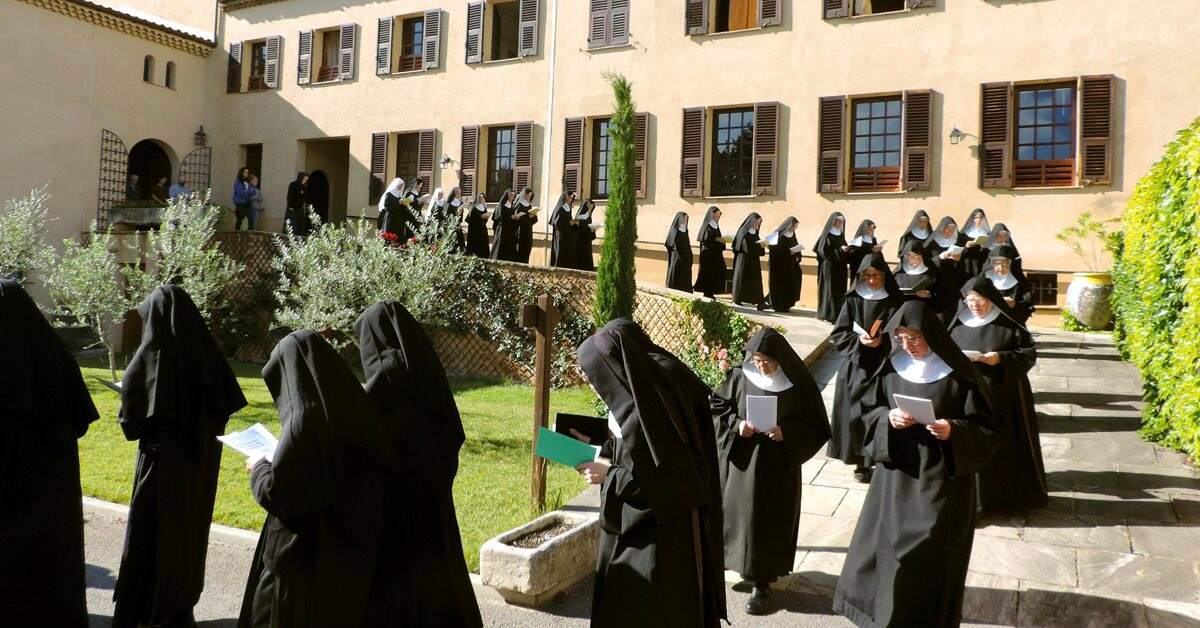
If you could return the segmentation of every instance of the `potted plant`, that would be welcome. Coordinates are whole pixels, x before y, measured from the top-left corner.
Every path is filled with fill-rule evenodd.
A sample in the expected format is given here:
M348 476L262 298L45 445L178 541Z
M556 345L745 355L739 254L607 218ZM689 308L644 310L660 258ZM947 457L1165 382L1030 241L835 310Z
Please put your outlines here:
M1057 239L1063 242L1075 252L1089 270L1085 272L1075 272L1067 293L1067 311L1078 322L1094 331L1107 328L1112 321L1112 310L1109 299L1113 289L1110 270L1100 270L1104 260L1104 252L1113 235L1108 229L1108 225L1118 222L1119 218L1103 220L1097 219L1089 212L1083 212L1075 224L1065 228L1056 235Z

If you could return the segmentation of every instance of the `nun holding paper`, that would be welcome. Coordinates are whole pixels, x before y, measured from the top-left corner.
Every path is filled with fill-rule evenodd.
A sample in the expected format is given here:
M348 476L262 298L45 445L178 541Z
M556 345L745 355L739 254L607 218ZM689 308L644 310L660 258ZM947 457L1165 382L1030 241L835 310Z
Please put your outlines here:
M802 246L796 241L795 230L798 223L796 217L788 217L777 229L767 236L769 277L767 302L774 311L787 313L798 301L801 290L803 277L800 265Z

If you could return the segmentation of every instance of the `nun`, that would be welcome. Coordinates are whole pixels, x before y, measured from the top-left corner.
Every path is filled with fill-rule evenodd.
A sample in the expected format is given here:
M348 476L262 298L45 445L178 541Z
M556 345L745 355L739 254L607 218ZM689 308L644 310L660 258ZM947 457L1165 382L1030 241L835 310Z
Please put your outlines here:
M572 228L573 216L573 207L576 197L575 191L564 191L556 201L550 215L549 224L553 230L550 255L550 267L574 268L575 264L574 257L577 247L575 240L575 233Z
M138 441L138 454L123 551L114 592L113 627L192 625L193 609L203 591L208 538L216 494L222 447L216 436L222 435L229 417L248 403L199 311L186 291L175 285L165 285L155 289L137 309L143 323L142 342L123 374L118 421L127 440Z
M1036 364L1036 351L1032 337L989 279L980 277L968 281L961 291L963 301L955 319L950 322L950 336L972 361L989 388L999 426L998 446L989 464L978 473L978 501L981 512L1020 512L1041 507L1047 503L1047 485L1033 395L1027 372Z
M751 337L744 348L745 362L734 368L710 399L715 426L723 491L725 568L740 573L745 581L753 583L753 590L746 607L747 614L762 615L772 611L771 582L792 572L801 513L801 465L808 460L829 440L830 430L820 390L801 359L780 333L767 327ZM774 397L773 427L755 426L748 409L751 398Z
M525 264L529 263L533 245L534 224L538 221L536 210L532 205L534 197L534 193L531 187L525 187L518 196L515 208L515 215L518 219L518 225L515 261Z
M848 292L830 337L831 344L845 357L836 378L832 422L832 434L826 455L854 467L854 479L860 483L869 483L871 478L871 462L865 459L862 452L865 430L861 403L890 348L889 340L882 328L904 301L894 278L881 254L873 252L862 259L856 273L853 288Z
M940 307L940 297L942 289L940 272L929 257L923 243L914 239L909 241L901 251L895 275L897 285L907 300L919 300L936 309Z
M285 225L294 234L300 237L306 237L310 231L306 185L309 178L307 172L299 172L294 180L289 183L286 194Z
M487 221L490 215L487 209L484 193L478 193L466 213L465 221L467 225L466 254L481 258L489 258L489 245L487 227Z
M446 235L445 228L445 219L446 201L443 189L439 187L429 196L424 208L424 214L422 218L421 240L431 246L438 245Z
M700 250L699 261L699 268L693 289L710 299L715 299L715 294L725 292L727 267L724 258L725 243L720 228L719 223L722 213L718 207L710 206L705 215L697 236Z
M11 626L85 628L90 624L86 603L85 559L79 461L77 442L99 416L74 358L30 296L14 281L0 278L0 326L3 348L0 352L0 374L6 386L0 398L0 411L6 432L0 443L0 474L4 479L0 494L0 543L4 556L0 579L0 608L4 612L3 623Z
M852 271L858 268L863 258L872 253L879 253L882 249L882 245L878 243L875 237L876 225L873 220L865 219L860 224L854 236L848 243L849 248L846 253L846 257L848 269Z
M238 624L239 628L293 628L368 625L368 608L375 608L377 559L385 531L386 503L391 479L399 476L399 467L371 399L336 350L314 332L300 329L279 341L263 371L263 377L275 401L282 425L277 447L270 459L249 460L251 493L268 514L257 547Z
M991 230L985 213L982 208L976 208L971 213L965 223L966 247L964 251L962 260L963 266L963 271L967 278L975 277L983 271L988 262L988 251L987 246L990 242ZM983 243L979 242L979 238L983 238Z
M976 488L974 475L986 466L998 440L998 427L987 385L973 365L955 345L935 311L919 301L903 304L886 326L894 348L882 365L870 397L866 400L864 454L876 464L835 592L833 610L860 626L955 626L959 624L976 517ZM927 425L897 406L897 395L930 401L933 421Z
M848 247L844 233L845 217L839 212L834 212L829 215L821 234L814 245L813 251L818 260L818 318L834 324L840 312L844 295L847 288L847 265L846 256Z
M412 202L405 189L405 182L399 178L395 178L389 184L377 205L379 211L378 226L380 232L395 234L394 241L401 244L407 243L420 229L420 222L413 211Z
M712 513L720 517L720 499L708 470L715 466L696 454L712 439L711 422L698 420L706 411L703 398L696 398L687 378L673 377L671 371L652 357L629 321L616 320L604 326L578 348L578 363L591 385L610 410L610 431L614 434L611 463L600 461L581 464L578 469L589 483L601 485L599 558L592 602L591 625L596 628L639 626L698 626L716 628L725 617L723 574L714 544L706 538Z
M1004 223L997 223L992 230L992 237L989 243L989 248L994 248L1000 246L1007 246L1011 248L1011 266L1014 271L1022 271L1021 257L1019 251L1012 238L1010 231Z
M966 272L966 265L963 256L968 241L966 235L960 232L953 218L946 216L939 223L930 238L925 241L924 246L933 264L937 267L942 290L938 302L937 310L946 322L953 317L957 309L958 291L969 277Z
M688 213L680 211L676 214L672 222L664 242L668 258L666 287L672 289L690 293L693 292L691 273L692 269L693 255L688 236Z
M906 244L912 240L923 242L931 236L931 228L930 219L925 210L919 209L915 213L904 233L900 238L897 250L899 255L903 250Z
M465 251L465 240L461 228L463 209L463 204L460 187L454 186L447 195L441 230L442 234L449 234L452 250L460 252Z
M493 260L508 261L516 261L516 239L520 218L516 216L516 192L509 187L502 195L493 213L492 222L493 233L489 257Z
M465 440L461 418L444 369L427 335L412 315L399 302L387 301L372 304L355 323L367 394L374 403L387 440L397 457L398 473L387 480L384 495L384 534L380 539L376 569L376 591L368 615L367 625L424 627L447 626L478 627L483 624L466 566L452 492L461 447Z
M593 216L595 205L593 200L589 199L582 202L576 214L573 231L575 236L575 257L574 261L576 269L590 272L595 271L593 252L593 243L596 238L596 230L593 226Z
M735 305L740 305L744 302L754 304L758 312L767 308L762 282L761 258L766 252L758 235L762 220L758 213L753 212L746 217L736 233L733 241L734 263L733 273L732 298Z
M1032 315L1035 309L1031 287L1023 272L1019 269L1019 255L1014 247L1007 245L999 245L991 248L989 252L989 266L981 276L989 279L1000 294L1019 324L1024 325Z
M795 230L798 223L796 217L788 217L766 239L768 245L769 291L767 301L772 309L778 312L788 312L798 301L802 286L802 273L800 264L802 257L795 234Z

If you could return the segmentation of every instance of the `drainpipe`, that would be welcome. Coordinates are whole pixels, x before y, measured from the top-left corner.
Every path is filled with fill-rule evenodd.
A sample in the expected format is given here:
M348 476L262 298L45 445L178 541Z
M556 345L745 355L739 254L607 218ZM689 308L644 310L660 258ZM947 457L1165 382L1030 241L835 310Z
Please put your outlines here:
M551 197L550 178L551 150L554 126L554 113L557 39L556 33L557 21L557 0L550 0L550 9L548 29L549 48L548 53L548 91L544 129L544 135L542 168L543 178L540 195L543 199L542 207L548 210L543 213L544 227L544 235L547 241L543 257L543 265L548 267L550 253L549 236L551 229L549 224L554 208L548 208L545 204L546 199L556 200L558 197Z

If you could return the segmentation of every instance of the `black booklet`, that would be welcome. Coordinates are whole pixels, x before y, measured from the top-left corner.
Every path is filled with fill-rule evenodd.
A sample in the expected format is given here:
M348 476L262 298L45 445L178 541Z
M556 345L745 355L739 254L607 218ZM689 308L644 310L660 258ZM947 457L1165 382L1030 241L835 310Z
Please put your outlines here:
M570 430L573 429L590 439L590 444L599 446L609 439L608 423L606 418L562 413L557 413L555 423L554 430L559 433L574 438Z
M902 292L906 294L913 293L930 288L935 281L927 272L917 278L911 275L905 277L908 281L903 280L897 274L897 282ZM911 285L904 285L908 283Z

